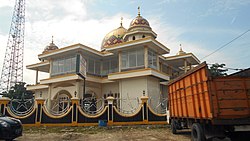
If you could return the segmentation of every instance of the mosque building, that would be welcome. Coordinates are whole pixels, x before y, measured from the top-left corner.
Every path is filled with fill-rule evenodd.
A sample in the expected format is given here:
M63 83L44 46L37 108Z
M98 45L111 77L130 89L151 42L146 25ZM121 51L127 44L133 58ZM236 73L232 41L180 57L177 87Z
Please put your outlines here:
M82 44L74 44L66 47L58 48L53 41L47 46L42 53L38 55L40 62L26 66L28 70L36 70L35 85L27 85L27 89L32 91L35 93L35 97L41 97L48 100L48 105L51 107L56 99L62 102L69 99L74 98L84 99L90 97L96 99L105 98L111 96L117 99L116 106L123 110L129 110L133 107L135 107L141 96L148 96L151 100L151 106L156 107L162 99L167 98L167 82L180 74L192 69L192 66L196 65L200 62L194 54L184 52L181 47L180 50L175 56L168 56L170 49L158 41L157 40L157 35L152 29L148 21L142 17L139 11L137 16L132 20L128 29L125 28L121 22L119 27L108 33L104 38L101 44L101 51L96 50ZM49 74L49 78L39 80L38 76L40 72L44 72ZM139 99L134 101L130 99Z

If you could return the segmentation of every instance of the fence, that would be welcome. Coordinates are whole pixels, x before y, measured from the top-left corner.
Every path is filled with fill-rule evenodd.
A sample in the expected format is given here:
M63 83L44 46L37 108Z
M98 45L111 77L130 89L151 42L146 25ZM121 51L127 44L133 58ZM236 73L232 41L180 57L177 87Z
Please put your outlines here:
M107 97L108 105L104 107L102 111L94 115L91 115L83 111L80 105L79 98L72 98L70 107L67 112L66 112L61 115L56 115L50 114L46 108L45 104L45 99L39 98L35 99L35 103L33 108L30 112L25 115L20 116L13 113L10 108L10 104L9 104L11 100L7 98L0 98L0 112L5 115L8 116L20 119L24 126L97 126L99 121L102 120L106 122L108 126L117 125L134 125L145 124L143 125L152 124L167 124L167 114L158 114L153 111L148 104L148 97L142 95L141 100L142 102L136 112L132 114L125 114L120 112L114 105L114 97Z

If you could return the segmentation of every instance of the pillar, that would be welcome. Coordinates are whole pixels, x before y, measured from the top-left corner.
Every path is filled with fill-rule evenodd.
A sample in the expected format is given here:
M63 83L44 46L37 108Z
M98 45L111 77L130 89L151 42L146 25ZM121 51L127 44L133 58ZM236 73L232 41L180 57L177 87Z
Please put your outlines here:
M121 72L122 64L122 63L121 50L120 52L119 50L118 55L118 60L119 60L118 64L118 68L119 72Z
M144 62L145 68L148 68L148 47L146 46L144 46Z
M187 70L187 61L188 60L184 59L184 71L186 74Z
M50 110L51 108L51 93L52 89L51 91L52 87L51 85L53 84L49 84L48 91L48 105L47 105Z
M38 68L36 71L36 77L35 84L38 84Z
M112 124L113 122L113 105L114 97L109 96L108 98L107 96L108 106L108 124Z
M143 106L143 121L144 123L148 123L148 105L147 107L148 103L148 97L144 95L141 97L141 99Z
M77 95L74 95L74 97L78 97L79 99L80 95L80 81L78 80L76 80L76 91Z
M8 104L10 101L11 100L7 97L3 97L1 98L0 99L0 114L1 112L4 116L6 113L6 108Z
M36 126L40 126L41 125L42 117L42 109L44 105L45 99L41 97L43 96L41 94L40 97L39 97L35 99L36 101L37 107L35 124Z
M72 111L73 109L72 114L72 124L73 126L77 126L77 120L78 122L77 116L78 118L77 114L78 116L78 109L77 108L79 104L79 98L78 97L74 97L72 98L71 99L71 100L73 108Z
M157 66L157 70L161 71L160 70L159 57L158 53L156 56L157 57L156 60Z

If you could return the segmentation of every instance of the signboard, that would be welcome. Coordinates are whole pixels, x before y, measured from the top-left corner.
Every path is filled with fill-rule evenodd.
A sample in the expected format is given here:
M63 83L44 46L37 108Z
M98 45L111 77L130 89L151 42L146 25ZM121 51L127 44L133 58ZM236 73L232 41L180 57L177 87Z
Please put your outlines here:
M82 56L81 54L77 54L76 59L76 74L85 79L86 77L86 71L87 73L86 65L86 61Z

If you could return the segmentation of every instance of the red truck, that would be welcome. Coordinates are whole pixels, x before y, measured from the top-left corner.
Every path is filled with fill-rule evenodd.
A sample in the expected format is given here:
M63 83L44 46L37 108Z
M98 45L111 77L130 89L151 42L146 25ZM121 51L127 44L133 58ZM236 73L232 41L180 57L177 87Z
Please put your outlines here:
M234 132L236 126L246 125L250 125L250 79L249 75L235 75L219 77L213 77L210 73L206 63L204 62L198 66L168 83L168 87L169 93L168 93L170 116L171 131L175 134L179 130L185 128L191 128L191 137L193 141L202 141L213 138L213 137L224 138L226 137L225 133L229 133Z

